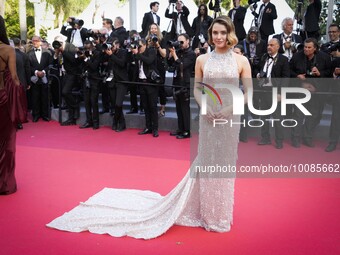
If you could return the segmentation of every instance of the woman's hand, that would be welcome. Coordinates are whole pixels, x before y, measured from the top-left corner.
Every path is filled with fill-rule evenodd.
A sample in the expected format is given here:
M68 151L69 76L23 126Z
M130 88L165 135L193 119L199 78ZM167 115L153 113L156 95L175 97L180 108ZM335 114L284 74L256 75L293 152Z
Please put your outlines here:
M232 115L233 113L232 106L227 106L216 112L215 111L215 115L216 119L229 119Z

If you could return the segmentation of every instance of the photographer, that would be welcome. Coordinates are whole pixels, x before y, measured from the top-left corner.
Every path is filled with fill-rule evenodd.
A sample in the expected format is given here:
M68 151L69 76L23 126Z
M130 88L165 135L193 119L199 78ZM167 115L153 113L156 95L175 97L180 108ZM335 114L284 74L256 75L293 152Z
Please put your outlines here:
M178 120L178 130L169 134L176 137L178 139L190 138L190 86L191 74L196 62L196 55L193 51L190 46L190 40L188 34L182 34L178 36L178 41L170 43L169 52L170 61L168 62L172 61L175 71L174 76L173 85L180 86L182 87L178 88L174 88L174 96L176 103L176 109ZM175 47L179 47L176 51Z
M145 123L146 127L137 134L141 135L148 134L153 134L153 137L159 137L158 130L157 102L158 90L158 86L146 85L140 85L140 90L141 102L145 111ZM157 54L155 49L151 47L147 48L147 43L145 39L140 39L138 48L131 49L134 56L136 63L138 63L139 71L139 81L143 83L151 83L152 81L150 74L154 71L154 72L158 72L156 63L157 61Z
M298 79L291 86L303 87L311 92L324 92L328 91L328 84L324 84L324 82L320 82L319 78L326 78L331 77L331 61L329 56L323 52L319 51L317 42L315 38L307 38L304 43L304 50L296 53L290 61L291 77ZM293 118L298 122L297 126L292 128L292 143L293 147L300 147L301 129L304 118L305 118L303 129L303 144L309 147L314 147L312 140L313 133L316 127L320 122L324 105L324 99L322 95L318 94L312 94L310 101L306 105L307 110L313 115L304 117L304 115L294 104L293 111Z
M326 53L331 55L332 59L335 58L336 58L336 52L339 51L340 51L340 39L339 41L340 31L339 26L336 24L334 23L329 26L328 32L330 40L330 41L326 43L321 46L320 50Z
M111 103L111 106L114 106L115 113L113 119L112 130L115 130L116 132L120 132L126 129L126 124L124 115L123 110L123 101L126 94L128 85L120 83L119 81L129 81L127 70L127 52L125 49L121 49L119 40L117 38L110 44L103 45L103 49L105 53L109 56L109 71L110 75L107 80L108 84Z
M244 21L247 10L245 7L240 6L240 0L233 0L233 2L234 8L229 11L228 15L231 19L232 20L235 27L235 29L236 35L239 41L243 40L246 36L246 32L244 28Z
M307 38L314 38L318 41L320 36L319 29L320 31L319 22L322 6L321 0L309 0L309 4L304 15L304 19L299 21L298 22L303 24L304 27L304 31L301 31L301 35L303 40ZM300 2L303 0L299 0Z
M157 62L156 64L162 81L166 80L165 79L165 69L164 58L166 55L166 48L165 50L166 45L164 39L163 41L163 36L158 25L154 23L154 24L150 25L150 28L146 37L147 42L149 47L156 49L157 55ZM161 108L159 114L160 117L166 116L165 115L166 95L164 86L163 84L159 86L159 95Z
M54 64L62 66L65 71L65 75L63 81L63 85L62 94L65 100L68 110L68 119L60 124L63 126L76 125L76 119L79 118L79 105L76 100L72 93L73 88L78 84L78 78L79 78L78 74L80 73L79 66L79 60L75 58L76 53L77 51L76 47L72 44L64 41L64 40L61 36L57 36L52 44L55 51L54 58ZM59 60L63 63L58 63Z
M302 38L298 35L294 33L293 32L293 26L294 22L292 18L288 17L282 20L282 27L283 33L272 36L280 41L280 48L279 53L283 54L285 56L290 60L295 52L297 51L299 47L303 46L302 42Z
M169 0L169 5L166 10L165 15L166 18L172 19L172 25L171 30L169 33L169 39L172 40L176 40L177 36L184 33L188 34L189 37L193 37L194 33L188 21L188 17L190 13L189 9L184 5L183 1L179 0L175 1L171 0ZM174 10L170 15L170 8L172 4L175 4L176 13Z
M159 26L160 24L160 18L157 14L159 7L159 2L154 1L156 2L150 2L150 12L145 13L143 18L142 25L142 30L140 34L142 38L146 38L148 31L151 25L155 23L156 24Z
M83 80L83 84L84 98L86 113L86 122L79 128L88 128L93 127L94 130L99 128L99 112L98 107L99 85L99 80L100 80L98 68L102 60L102 53L96 50L91 41L84 41L84 48L77 51L77 57L81 64L82 73L81 77Z
M200 4L198 9L197 16L193 21L192 26L192 28L194 32L194 36L192 44L192 48L193 50L197 48L201 42L201 44L203 44L208 41L208 29L210 26L213 20L208 14L208 10L206 5L204 4Z
M80 19L76 19L72 17L69 17L67 21L69 23L64 24L62 28L60 33L63 35L67 36L67 42L71 43L77 47L83 47L84 42L88 39L88 31L85 27L83 29L84 21ZM68 24L72 27L66 30Z
M274 20L277 19L277 13L275 5L270 2L270 0L262 0L262 5L260 6L259 13L256 13L256 10L254 10L254 5L249 6L251 7L252 13L257 19L258 25L259 30L261 34L261 39L263 39L267 44L268 38L269 36L275 33L274 27L273 24ZM253 0L249 2L255 3L258 1L257 0Z

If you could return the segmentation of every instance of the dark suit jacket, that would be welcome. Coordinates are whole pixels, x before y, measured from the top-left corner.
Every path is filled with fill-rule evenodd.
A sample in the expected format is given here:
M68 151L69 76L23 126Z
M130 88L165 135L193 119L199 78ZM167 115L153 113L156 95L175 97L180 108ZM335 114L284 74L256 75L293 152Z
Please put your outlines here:
M34 76L36 70L39 71L45 71L46 75L48 74L49 65L52 64L52 57L49 50L43 49L41 49L41 55L40 64L38 61L36 57L34 47L32 50L27 53L30 64L31 72L31 76Z
M181 16L181 20L184 28L187 34L191 37L195 34L194 33L188 21L188 17L190 13L189 9L185 6L183 6ZM171 38L176 38L176 28L178 16L178 12L169 13L169 8L167 8L165 13L165 17L173 20L172 25L171 32L170 30Z
M149 78L150 72L153 70L158 71L157 66L157 56L156 49L151 47L152 48L146 48L146 50L141 54L136 54L135 56L135 60L137 64L139 60L143 62L143 69L144 73L149 80Z
M289 84L290 70L288 59L288 58L279 53L278 53L275 60L274 61L271 72L271 80L273 87L277 87L279 88L284 87L288 87ZM262 58L260 64L260 70L263 70L264 67L268 57L268 56L267 52Z
M246 36L246 32L244 28L244 21L247 9L241 6L239 6L236 10L234 17L233 23L234 23L236 35L239 41L244 39ZM232 13L234 9L231 9L228 14L229 17L232 18Z
M115 53L113 53L110 57L110 67L112 68L114 76L116 81L128 81L129 79L127 69L127 51L124 49L120 49Z
M64 48L62 55L63 57L63 65L65 70L67 74L73 74L71 75L80 74L80 69L79 60L75 58L76 50L77 52L76 48L73 44L69 43L66 42Z
M260 29L264 34L269 36L270 35L275 33L274 27L273 24L274 20L277 19L277 13L275 5L270 2L265 6L265 7L262 18ZM258 18L259 17L259 13L258 15L255 11L251 13ZM271 13L267 13L268 8L269 9L271 9Z
M196 55L193 50L189 47L189 48L185 50L181 53L177 51L178 60L174 61L172 65L176 67L176 72L177 74L173 82L174 85L179 85L184 86L188 88L190 88L190 83L191 75L195 65L196 59ZM181 78L181 63L183 63L183 81ZM170 63L174 59L170 59ZM176 90L178 89L180 88L176 88Z
M318 91L327 91L328 89L328 84L323 83L325 82L316 81L314 80L321 78L327 78L331 77L332 68L331 67L331 60L329 55L323 52L319 51L315 54L316 61L315 59L316 66L318 69L320 73L320 77L316 77L309 79L314 86L315 86ZM295 78L300 74L306 74L307 64L307 60L305 55L303 51L299 52L297 52L292 58L290 62L291 78ZM301 84L294 83L295 86L300 86Z
M115 28L114 28L109 37L107 41L112 41L112 38L118 38L121 47L124 47L124 43L128 38L128 34L125 28L125 27L121 26L123 27Z
M153 15L151 11L146 13L145 13L143 18L142 25L142 32L140 34L141 37L144 38L145 38L149 30L150 25L154 23ZM160 18L156 13L157 20L157 24L160 25Z
M74 30L74 28L70 28L66 29L67 26L62 26L60 33L65 36L67 37L67 38L66 42L70 42L71 41L72 33ZM80 33L82 40L83 44L84 43L86 39L87 41L88 35L88 30L86 28L82 27L80 31Z
M319 30L320 29L319 24L319 20L322 6L321 1L322 0L314 0L314 2L308 5L306 11L305 17L305 21L304 25L305 27L305 31L310 32L314 32Z
M266 43L264 40L260 40L259 43L256 44L256 54L258 62L257 66L254 62L251 62L252 74L253 78L255 78L257 73L259 72L260 65L259 67L260 60L265 53L267 52ZM252 60L250 58L250 51L249 44L245 39L242 41L238 43L243 46L245 53L245 55L248 59Z
M279 40L280 42L280 46L279 53L284 53L283 42L284 37L284 33L280 33L282 34L277 34L272 37L275 38ZM292 42L301 44L302 43L303 43L301 36L300 36L296 34L292 33L291 43Z
M27 55L18 49L15 49L16 57L16 67L18 76L21 84L26 88L30 82L31 73L30 68L30 63Z
M104 53L100 52L102 51L94 50L92 53L92 54L86 62L84 61L83 60L82 67L83 71L88 71L89 75L89 78L99 80L99 68L100 64L102 61L102 57Z

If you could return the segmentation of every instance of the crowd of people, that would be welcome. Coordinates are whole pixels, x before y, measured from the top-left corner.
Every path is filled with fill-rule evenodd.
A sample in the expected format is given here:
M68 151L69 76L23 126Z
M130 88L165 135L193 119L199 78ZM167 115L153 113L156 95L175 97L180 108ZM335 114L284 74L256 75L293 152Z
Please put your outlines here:
M214 16L218 15L219 1L210 1L209 6L201 3L191 25L188 20L190 12L182 1L170 1L163 17L170 20L169 31L161 31L159 26L162 19L158 14L159 2L150 2L150 11L144 14L140 33L136 30L127 31L122 17L117 17L113 20L103 17L103 27L99 29L85 29L84 21L70 17L59 32L66 37L57 36L51 45L36 35L24 48L19 38L12 38L16 49L18 62L25 63L23 68L18 68L19 77L28 94L28 104L32 112L33 122L37 122L40 118L49 122L49 96L53 106L67 108L68 118L61 126L75 125L79 115L79 96L75 95L74 90L81 90L86 110L86 121L79 127L99 129L99 114L108 113L112 115L112 129L118 132L126 130L125 114L145 113L145 127L138 135L150 134L158 138L158 119L166 114L167 97L174 96L178 121L178 129L170 134L180 139L190 138L190 92L196 57L214 51L214 45L209 43L208 30L214 19L208 15L209 8L214 11ZM233 0L234 7L227 13L234 25L238 41L234 51L247 57L251 65L254 89L253 104L256 109L269 109L273 103L271 91L274 87L279 89L278 101L280 101L280 88L285 87L302 87L312 92L311 100L305 105L312 116L305 116L297 106L287 107L287 116L282 116L280 104L270 116L258 116L248 111L242 116L246 124L241 126L240 141L247 142L247 128L248 118L262 120L260 145L271 144L269 118L279 120L272 123L275 131L275 146L279 149L283 148L284 130L281 121L286 117L296 121L291 128L291 142L293 147L300 147L301 141L305 146L313 147L313 132L320 122L325 103L332 104L332 116L330 130L330 142L325 151L335 151L338 142L340 129L339 85L337 81L339 74L339 25L331 24L329 28L329 42L319 46L319 19L321 8L320 0L310 0L302 23L305 29L293 34L294 19L287 17L282 22L282 32L275 34L273 23L277 16L276 6L268 0L263 0L261 6L256 10L256 1L250 1L255 23L246 33L244 26L246 8L241 6L239 0ZM130 96L130 111L123 113L123 101L128 92ZM58 75L62 89L62 100L59 100L59 83L49 75ZM166 77L171 77L173 88L163 86ZM320 78L334 79L334 83L324 82ZM99 110L98 102L100 93L103 109ZM20 122L17 128L23 128ZM140 94L139 106L137 99Z

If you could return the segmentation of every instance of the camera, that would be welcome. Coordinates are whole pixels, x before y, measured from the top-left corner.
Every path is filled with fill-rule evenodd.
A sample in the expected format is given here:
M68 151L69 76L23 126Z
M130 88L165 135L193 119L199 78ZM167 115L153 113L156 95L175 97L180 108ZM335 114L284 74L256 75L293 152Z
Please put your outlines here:
M267 77L267 72L264 72L263 69L260 73L259 77L260 79L258 82L259 87L263 87L265 83L266 84L269 83L269 79Z
M173 97L175 101L176 101L179 95L182 94L183 94L183 95L185 99L185 101L191 100L190 99L190 90L188 88L184 87L183 87L179 89L173 89Z
M62 47L62 43L58 41L53 41L52 43L52 47L56 50L60 49Z
M106 43L102 44L101 49L104 51L113 49L112 48L112 44L110 43Z
M153 34L150 36L151 41L154 43L158 42L158 38L157 35Z
M332 52L336 51L340 51L340 42L333 43L329 42L327 43L323 46L322 45L322 49L325 53L330 54Z
M179 48L182 43L178 41L169 41L171 40L167 41L168 48L169 47L174 47L175 49L179 49Z

